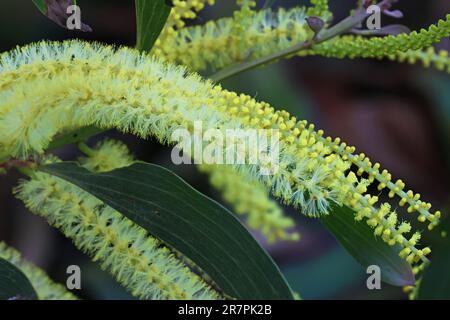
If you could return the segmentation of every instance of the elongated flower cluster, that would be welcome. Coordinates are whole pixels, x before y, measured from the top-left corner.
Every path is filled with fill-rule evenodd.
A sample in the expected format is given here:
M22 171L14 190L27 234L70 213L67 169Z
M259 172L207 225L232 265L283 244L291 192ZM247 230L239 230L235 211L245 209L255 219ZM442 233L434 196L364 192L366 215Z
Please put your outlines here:
M0 242L0 258L5 260L12 264L22 271L28 279L33 287L37 295L39 300L76 300L77 297L65 289L65 287L52 281L45 272L33 264L23 259L20 253L11 247L7 246L4 242Z
M213 128L221 130L239 128L278 129L281 134L279 168L273 176L262 175L258 165L236 165L235 169L262 181L284 202L299 208L305 214L312 216L329 213L331 204L346 205L356 210L358 219L363 219L389 244L400 243L404 249L401 254L410 262L427 261L428 249L416 249L420 236L417 232L408 239L409 225L401 223L388 204L378 204L378 197L368 193L368 186L377 181L380 193L387 191L390 196L398 198L400 205L407 205L410 212L418 212L419 221L428 221L430 228L438 223L440 213L431 214L430 210L431 204L420 201L420 195L407 191L402 181L391 182L392 176L378 164L373 164L364 154L354 155L355 149L337 139L325 138L323 130L315 131L314 126L290 116L288 112L278 111L265 102L258 102L246 95L239 95L204 81L196 75L189 75L184 68L166 64L130 49L115 50L110 47L75 41L60 43L41 43L18 49L2 56L0 64L0 115L0 155L26 156L32 152L42 153L55 135L70 128L94 125L104 128L115 128L124 132L130 132L142 137L154 136L163 143L172 143L172 131L181 127L192 131L194 121L201 119L205 129ZM349 169L355 163L359 169L356 174ZM365 172L369 174L368 178L357 177ZM249 150L255 154L259 150Z
M175 257L171 251L162 243L130 220L81 189L61 179L42 173L37 173L30 181L25 181L16 189L17 197L21 199L31 211L45 218L53 226L61 230L66 236L72 240L77 248L91 256L94 261L98 261L103 269L108 270L117 280L134 295L143 299L218 299L219 295Z
M134 162L134 158L130 154L126 145L118 140L104 139L98 143L95 147L91 149L86 146L82 146L81 149L88 157L83 157L78 160L87 170L98 172L107 172L116 169L129 166Z
M233 206L234 212L241 215L245 215L247 223L249 227L260 231L267 239L270 244L279 239L295 241L299 239L299 234L295 232L289 232L295 225L294 220L284 215L283 211L277 203L269 197L267 190L261 182L257 180L247 179L232 169L225 165L200 165L199 170L209 174L211 184L222 193L225 200Z
M236 27L241 26L243 22L234 18L224 18L217 21L210 21L204 25L184 28L175 32L173 36L164 40L153 53L158 56L172 62L183 64L192 70L203 70L209 67L216 69L247 59L255 59L290 47L300 42L310 39L313 35L306 22L306 13L304 8L295 8L290 10L279 9L276 13L269 9L257 12L245 18L245 32L236 32Z

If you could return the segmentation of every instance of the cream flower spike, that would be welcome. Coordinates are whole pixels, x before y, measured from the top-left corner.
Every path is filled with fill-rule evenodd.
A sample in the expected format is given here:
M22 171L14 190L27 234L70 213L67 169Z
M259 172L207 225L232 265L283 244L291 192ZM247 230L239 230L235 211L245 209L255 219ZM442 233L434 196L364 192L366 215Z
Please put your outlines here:
M202 10L205 6L205 4L211 5L211 6L215 4L215 0L172 0L172 8L165 26L156 42L154 48L152 49L155 53L163 42L168 42L172 38L176 30L181 29L185 27L185 20L192 20L196 18L198 12Z

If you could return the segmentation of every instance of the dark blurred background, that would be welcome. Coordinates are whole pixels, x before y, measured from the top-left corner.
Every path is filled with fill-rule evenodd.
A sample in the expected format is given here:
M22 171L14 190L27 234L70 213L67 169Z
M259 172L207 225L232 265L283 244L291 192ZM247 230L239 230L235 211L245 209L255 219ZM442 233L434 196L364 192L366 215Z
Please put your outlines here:
M313 121L329 135L340 137L389 169L394 177L403 179L411 189L421 193L424 199L445 210L449 203L449 187L450 81L448 74L413 66L384 61L358 60L353 61L308 57L284 61L237 76L224 82L224 87L249 94L284 109L301 118ZM294 289L307 299L375 299L384 298L405 299L401 289L384 284L381 291L367 291L365 272L317 221L305 218L293 210L285 208L286 213L295 218L303 239L297 243L282 242L268 246L259 234L254 234L273 256ZM11 194L11 189L22 176L12 171L8 176L0 176L0 239L18 248L29 259L49 272L54 279L65 284L67 265L78 264L82 269L82 290L76 293L83 298L100 299L131 298L107 273L102 271L85 256L76 250L71 243L39 218L29 213ZM82 19L95 30L91 33L81 33L64 30L42 16L29 0L2 1L0 8L0 52L9 50L17 46L44 39L58 40L70 38L78 38L131 46L135 44L135 26L134 1L92 1L82 0L78 2L82 9ZM124 136L114 132L103 134L121 139L127 143L139 159L163 165L173 170L202 192L221 201L220 196L207 184L207 178L191 166L174 166L170 161L170 150L152 141L141 141L132 136ZM413 29L424 27L450 13L450 2L446 0L428 1L400 1L398 6L406 16L401 22ZM201 23L209 19L230 15L234 1L216 0L219 4L204 11L194 23ZM331 0L336 19L345 17L356 1ZM64 159L73 159L80 155L76 148L69 146L57 152ZM305 4L309 1L277 0L274 6L288 7ZM450 48L448 39L440 44L440 48ZM102 137L96 137L90 140L91 144Z

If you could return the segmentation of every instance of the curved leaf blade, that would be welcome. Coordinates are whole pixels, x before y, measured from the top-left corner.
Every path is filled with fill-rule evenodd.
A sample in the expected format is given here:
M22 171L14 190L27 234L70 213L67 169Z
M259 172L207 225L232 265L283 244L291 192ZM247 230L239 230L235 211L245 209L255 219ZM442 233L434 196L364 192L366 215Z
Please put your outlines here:
M233 214L221 205L197 191L176 175L167 169L153 164L139 163L107 173L92 173L74 163L65 162L41 167L42 171L58 176L76 185L95 196L186 256L205 272L227 295L239 299L293 299L292 292L280 271L268 254L261 247Z
M171 8L167 5L165 0L135 0L136 13L137 33L137 49L144 51L150 51L163 28L169 15Z
M38 299L35 291L31 284L25 275L15 266L9 262L5 260L0 258L0 300L36 300Z
M355 221L353 211L347 207L336 207L330 214L321 218L322 222L325 226L339 242L353 257L357 261L365 268L371 265L376 265L380 267L381 271L381 280L389 284L396 286L414 285L415 281L411 266L403 259L399 257L400 248L396 245L390 246L374 236L373 231L367 224Z

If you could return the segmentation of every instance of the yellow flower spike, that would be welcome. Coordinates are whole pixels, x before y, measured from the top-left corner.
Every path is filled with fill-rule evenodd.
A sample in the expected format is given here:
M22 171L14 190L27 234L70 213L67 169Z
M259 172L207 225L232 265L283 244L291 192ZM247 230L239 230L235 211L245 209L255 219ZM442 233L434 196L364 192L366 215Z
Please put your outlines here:
M54 283L46 274L45 272L33 264L23 259L20 253L13 248L8 246L4 242L0 242L0 258L5 260L12 264L24 273L24 274L30 282L36 292L38 299L43 300L75 300L78 298L70 292L62 285Z
M403 292L409 294L407 293L411 293L414 289L416 287L412 286L404 286L403 288Z
M330 22L333 16L333 15L329 8L329 3L328 5L329 0L311 0L311 7L308 8L307 14L308 16L312 16L323 17L323 18L326 22Z
M421 216L418 216L417 220L420 222L425 222L427 220L425 216L423 215L419 215Z
M375 228L374 233L377 237L378 236L382 235L384 228L383 226L379 226Z
M15 156L25 156L31 152L42 153L55 135L70 128L94 125L104 128L115 128L142 137L155 136L160 142L173 143L170 136L174 128L184 127L191 130L193 119L205 121L207 128L218 128L222 130L230 128L260 129L264 120L270 120L270 129L290 122L289 113L274 110L265 103L259 103L247 96L240 96L238 105L234 100L239 96L204 81L197 75L187 74L185 69L166 64L130 49L114 50L110 47L76 41L61 43L40 43L3 55L0 61L0 131L2 138L0 153ZM275 176L260 177L258 169L241 166L240 170L256 179L262 180L284 203L293 205L310 217L328 213L331 204L347 205L359 212L367 208L371 211L370 217L377 217L377 197L370 194L361 194L356 189L361 180L349 171L355 157L346 151L351 150L339 139L332 140L314 131L314 125L299 120L294 127L284 129L280 155L281 170ZM375 227L380 224L387 225L386 217L381 219L369 218L369 223ZM393 237L398 235L396 226L389 229ZM382 176L386 181L391 179L388 172L383 171ZM285 142L288 137L295 137L292 144ZM141 84L130 89L129 82ZM404 238L401 246L407 246L409 241ZM368 166L370 162L362 160L362 166ZM301 132L298 136L293 133L296 128ZM46 68L57 64L58 68ZM327 158L332 153L335 159ZM252 122L253 117L259 121ZM243 112L248 108L250 112Z

